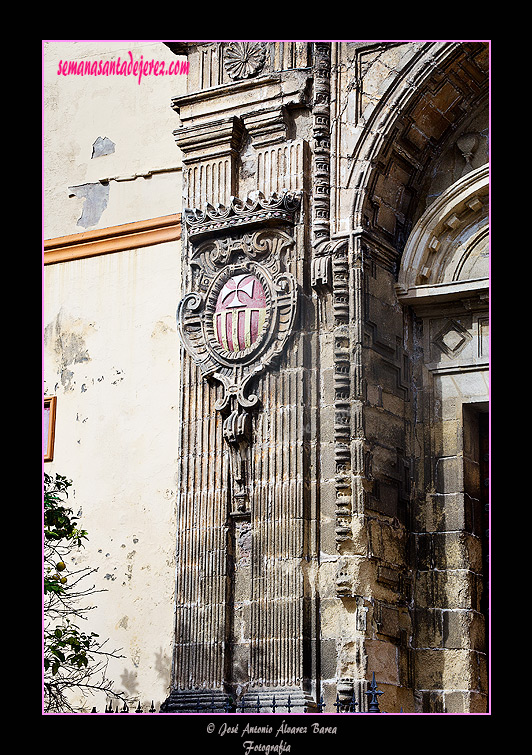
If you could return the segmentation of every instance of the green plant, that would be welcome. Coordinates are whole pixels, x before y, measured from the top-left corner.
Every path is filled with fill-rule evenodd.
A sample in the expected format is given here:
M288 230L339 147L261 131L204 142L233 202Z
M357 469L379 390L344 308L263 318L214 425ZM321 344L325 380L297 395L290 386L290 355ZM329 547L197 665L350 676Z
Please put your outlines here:
M73 557L88 538L87 532L79 526L78 518L65 503L72 482L57 473L54 477L44 474L44 578L43 582L44 626L44 712L74 712L85 709L85 702L76 705L72 702L74 690L84 699L96 691L103 691L108 695L121 700L122 694L113 690L113 682L106 678L108 659L121 657L114 651L108 652L96 633L82 631L73 619L86 620L88 612L96 606L86 604L86 599L101 591L92 586L87 588L80 583L97 570L88 567L70 568L75 563Z

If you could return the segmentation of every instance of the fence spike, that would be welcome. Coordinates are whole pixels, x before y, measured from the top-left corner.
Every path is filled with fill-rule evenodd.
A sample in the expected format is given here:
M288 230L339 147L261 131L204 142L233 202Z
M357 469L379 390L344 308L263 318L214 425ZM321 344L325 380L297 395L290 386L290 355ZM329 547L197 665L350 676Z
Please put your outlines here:
M378 696L383 694L383 691L379 690L376 683L375 678L375 674L373 671L372 681L370 686L366 693L368 696L369 705L368 706L368 712L375 713L380 713L378 701Z
M260 694L257 694L256 703L246 701L245 696L239 700L224 695L224 700L217 705L213 692L211 696L210 707L208 702L201 703L200 699L196 700L195 708L196 712L219 711L242 713L249 710L260 713L265 706L275 714L282 704L277 701L275 693L272 697L271 703L261 701ZM368 699L368 713L381 713L378 697L385 693L379 689L373 671L371 680L365 693ZM361 702L357 701L355 694L355 689L353 689L350 701L345 703L341 702L337 691L334 706L337 712L357 713L357 708L361 711ZM104 713L128 713L132 710L136 713L143 713L144 711L139 698L135 709L130 709L125 699L121 711L117 703L114 710L112 700L105 704ZM318 713L323 713L327 706L322 692L315 705ZM294 704L289 693L286 705L287 712L291 714ZM157 713L153 699L148 713ZM309 713L308 703L303 704L303 713ZM95 705L90 712L98 714L97 708ZM404 713L403 706L400 706L400 713Z

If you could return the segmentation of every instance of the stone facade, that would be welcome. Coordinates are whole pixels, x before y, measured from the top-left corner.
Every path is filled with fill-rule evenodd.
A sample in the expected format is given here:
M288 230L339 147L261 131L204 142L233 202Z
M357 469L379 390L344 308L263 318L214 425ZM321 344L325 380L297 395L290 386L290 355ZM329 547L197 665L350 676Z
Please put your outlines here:
M241 698L290 693L297 705L363 695L372 671L387 694L387 710L466 712L486 711L487 687L486 433L488 345L488 44L476 42L376 43L232 42L228 43L173 43L174 52L188 56L191 74L187 94L172 101L181 123L174 133L183 158L183 298L177 320L184 348L179 470L176 631L172 689L168 710L188 710L204 694ZM220 340L213 313L220 290L261 280L270 297L256 345L237 341L238 313L231 309L232 347Z

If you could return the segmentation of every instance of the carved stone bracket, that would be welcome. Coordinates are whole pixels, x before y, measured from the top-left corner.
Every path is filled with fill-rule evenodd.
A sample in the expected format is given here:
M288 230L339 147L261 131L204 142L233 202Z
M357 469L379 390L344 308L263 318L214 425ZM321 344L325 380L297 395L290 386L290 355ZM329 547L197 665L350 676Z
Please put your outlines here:
M287 232L268 227L247 232L208 238L192 248L190 260L190 290L179 303L177 314L178 330L184 347L199 368L204 378L211 378L222 384L223 392L214 407L224 415L223 434L230 452L232 513L241 514L249 510L248 456L251 437L251 416L248 410L255 408L260 404L259 394L252 391L252 382L281 354L294 326L297 307L297 286L294 277L283 268L283 255L295 242ZM205 213L194 213L190 218L192 223L212 222L216 209ZM256 204L232 202L232 207L241 210L245 205L252 214ZM233 212L224 213L225 208L219 211L224 218L235 217ZM263 210L266 203L263 198L258 200Z

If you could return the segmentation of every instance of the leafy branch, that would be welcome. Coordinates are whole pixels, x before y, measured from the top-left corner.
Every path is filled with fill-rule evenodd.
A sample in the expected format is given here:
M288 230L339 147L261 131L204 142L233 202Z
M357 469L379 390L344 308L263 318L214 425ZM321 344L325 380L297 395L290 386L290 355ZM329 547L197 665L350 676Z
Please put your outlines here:
M78 519L64 501L72 484L67 478L57 474L53 477L45 473L44 480L44 576L43 580L44 606L44 712L74 712L85 709L85 703L77 707L72 701L72 692L79 692L85 701L87 695L101 690L111 697L121 699L123 695L113 689L113 682L107 678L107 668L110 658L121 658L117 651L107 651L105 647L107 640L102 643L96 633L83 631L73 622L73 618L87 620L86 614L96 606L85 604L86 599L101 591L92 587L85 587L80 583L97 570L86 567L72 570L66 567L71 555L84 545L88 538L87 532L79 526Z

